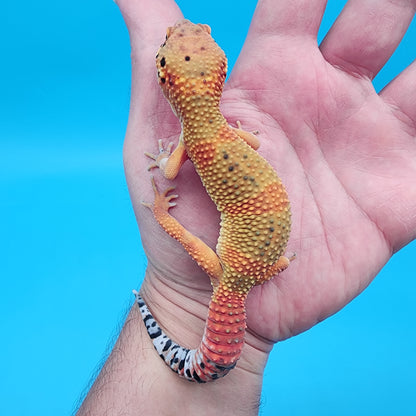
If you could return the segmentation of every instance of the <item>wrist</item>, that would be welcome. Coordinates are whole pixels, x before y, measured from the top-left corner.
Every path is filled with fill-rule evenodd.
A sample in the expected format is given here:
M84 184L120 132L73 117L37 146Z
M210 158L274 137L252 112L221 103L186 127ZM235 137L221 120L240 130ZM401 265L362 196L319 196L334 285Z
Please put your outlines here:
M173 342L177 342L183 347L194 349L200 345L206 322L208 310L208 304L213 290L208 285L206 291L199 288L197 291L180 286L176 287L177 283L159 278L148 270L146 278L139 292L160 327ZM234 406L245 402L244 408L250 409L250 412L240 414L258 414L257 411L253 413L252 409L258 407L261 392L263 373L271 347L270 343L264 342L248 332L241 357L234 369L225 377L201 386L203 394L201 401L207 398L207 404L211 409L214 404L209 402L209 393L215 393L212 398L218 405L218 409L224 411L223 405L228 402L230 397L233 397ZM154 351L153 358L161 374L182 385L184 380L174 373ZM200 389L193 384L186 380L185 385L186 390L193 394ZM153 349L152 341L141 323L144 335L143 342ZM239 414L234 408L233 414ZM219 399L223 395L223 400Z
M196 289L159 276L158 274L151 271L150 266L146 273L146 277L140 289L140 293L152 315L161 328L172 340L188 348L197 348L201 342L208 314L208 307L213 291L208 279L205 287L200 286ZM263 338L247 328L244 342L243 353L236 366L243 370L263 376L264 369L269 355L274 345L273 341Z
M228 375L215 381L202 384L187 381L171 371L155 350L143 323L141 315L139 313L137 325L141 327L142 342L147 346L151 360L147 362L149 366L149 377L157 377L158 383L163 382L162 394L166 396L166 390L173 396L167 401L166 414L204 414L204 408L208 415L215 411L221 414L246 415L257 415L260 399L263 375L263 371L258 371L253 362L258 362L259 358L266 360L264 353L258 353L251 351L251 347L245 345L243 349L246 356L242 356L237 365ZM195 348L200 344L204 329L210 292L204 293L204 301L190 297L184 297L180 291L173 290L154 280L146 279L142 286L140 293L157 322L170 338L188 348Z
M76 416L111 415L113 409L118 409L126 414L170 415L185 414L211 414L217 410L220 414L229 414L245 416L257 415L261 393L263 371L268 354L246 343L243 349L243 353L235 368L224 378L204 384L193 383L181 378L167 367L163 360L159 357L146 330L137 303L132 307L111 354ZM201 341L210 294L208 290L198 297L184 296L181 291L176 291L157 279L149 277L149 271L141 290L141 294L162 328L175 340L188 347L196 347Z

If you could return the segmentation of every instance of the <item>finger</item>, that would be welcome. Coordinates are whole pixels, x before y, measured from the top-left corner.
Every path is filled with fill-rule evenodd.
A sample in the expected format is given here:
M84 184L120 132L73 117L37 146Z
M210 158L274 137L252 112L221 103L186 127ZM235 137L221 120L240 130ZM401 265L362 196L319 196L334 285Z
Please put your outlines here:
M173 25L176 21L182 17L180 10L173 0L162 0L150 2L147 0L115 0L122 14L129 32L132 47L137 47L146 48L150 46L159 46L161 40L160 37L165 35L167 27Z
M287 63L293 59L300 59L311 51L311 45L317 47L317 35L327 1L323 0L259 0L250 27L249 32L237 62L232 71L226 87L231 89L239 86L240 81L250 79L251 85L258 83L257 88L261 89L270 84L271 77L281 78L278 74L291 65ZM253 66L263 69L264 77L253 78ZM280 65L283 61L287 64Z
M396 114L404 123L409 125L414 135L415 125L416 127L416 61L415 61L397 77L392 81L380 92L380 96L387 102L400 112L402 114Z
M310 35L316 38L322 17L325 10L326 0L260 0L255 11L250 29L249 36L268 35Z
M404 35L414 15L416 6L416 0L401 0L397 1L385 0L349 0L338 18L324 40L321 45L321 51L328 62L341 68L348 72L373 79L392 54Z
M124 19L129 33L131 46L132 72L132 99L145 100L149 108L151 104L148 100L153 89L158 91L155 74L155 56L158 49L165 37L167 27L173 25L176 21L182 17L181 13L176 3L171 0L162 0L149 3L147 0L116 0Z
M123 157L127 181L136 213L140 212L137 201L140 201L145 193L144 189L149 187L148 181L144 182L145 176L137 173L144 171L147 166L145 152L154 149L154 143L157 137L166 137L166 132L161 126L165 127L167 123L161 123L162 119L169 119L173 122L174 116L167 103L163 98L157 82L155 56L159 47L164 41L167 27L171 26L182 17L180 10L173 0L160 0L156 1L138 0L116 0L126 24L129 33L131 46L131 71L132 75L131 86L130 111L124 145Z

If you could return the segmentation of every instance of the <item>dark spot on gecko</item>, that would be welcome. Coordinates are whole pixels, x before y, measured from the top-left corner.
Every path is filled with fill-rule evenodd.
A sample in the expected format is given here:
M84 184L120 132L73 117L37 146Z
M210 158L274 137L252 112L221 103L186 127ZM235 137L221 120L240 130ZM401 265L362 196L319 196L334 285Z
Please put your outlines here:
M166 80L165 78L162 78L160 79L163 84L167 81Z
M203 382L198 375L194 369L193 375L193 379L197 381L198 383L202 383Z
M234 169L234 166L229 166L228 170L231 171L235 170Z
M204 49L206 48L202 46L200 49L202 51L206 50Z
M245 180L249 179L248 178L248 176L246 175L242 178Z
M227 367L228 366L223 366L216 364L215 366L218 370L222 372L223 371L227 370L234 367L234 365Z
M274 231L274 227L270 227L269 229L271 233L272 232Z
M185 61L190 61L191 57L190 59L190 56L185 56Z
M201 72L200 75L203 76L206 74L203 72Z
M247 159L248 156L245 154L243 156L244 159Z
M223 156L224 159L228 159L228 157L229 157L227 153L226 152Z
M270 244L270 241L266 241L265 244L267 246L271 245Z
M153 339L158 338L162 333L160 327L155 333L149 334L150 338Z
M164 67L166 64L165 56L164 58L163 56L160 62L161 67Z
M223 182L225 184L228 182L227 179L223 179L222 183Z
M162 351L164 352L168 350L170 347L172 343L173 342L169 339L166 343Z

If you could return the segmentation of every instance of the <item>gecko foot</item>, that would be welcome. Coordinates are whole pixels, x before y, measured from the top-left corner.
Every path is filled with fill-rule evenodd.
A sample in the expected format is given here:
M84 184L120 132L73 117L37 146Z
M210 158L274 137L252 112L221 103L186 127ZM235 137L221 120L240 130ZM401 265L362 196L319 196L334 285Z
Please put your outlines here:
M236 120L237 129L240 130L244 131L241 126L241 122L238 120ZM251 133L253 135L258 135L260 133L259 130L255 130L248 133Z
M160 193L157 187L153 176L152 175L151 180L155 198L153 203L140 202L145 206L152 210L154 212L156 209L167 213L170 208L176 206L176 202L170 202L174 199L178 198L178 195L174 194L168 195L169 192L173 191L176 187L169 187L165 190Z
M256 134L260 133L258 131L252 132L251 133L243 130L241 127L241 123L237 119L236 123L238 128L233 128L234 132L251 147L255 150L257 150L258 149L260 145L260 141L259 140L256 136Z
M155 155L155 154L147 152L145 152L145 155L150 158L154 160L155 161L148 166L148 170L150 170L154 168L160 167L163 162L163 161L168 159L171 153L171 150L173 146L173 142L169 143L166 149L163 147L163 143L162 139L159 139L158 142L159 153Z

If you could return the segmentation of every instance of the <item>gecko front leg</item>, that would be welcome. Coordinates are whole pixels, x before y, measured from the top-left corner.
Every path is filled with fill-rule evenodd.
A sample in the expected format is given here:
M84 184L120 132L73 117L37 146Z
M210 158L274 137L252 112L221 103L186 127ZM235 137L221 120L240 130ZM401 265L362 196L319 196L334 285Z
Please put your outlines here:
M172 142L169 143L167 149L164 149L162 140L160 138L158 142L159 150L159 154L156 155L145 151L145 155L149 157L155 161L150 165L149 164L148 170L158 167L166 178L171 180L175 178L184 162L188 159L188 157L181 133L178 145L171 154L171 150L173 146Z
M154 154L149 152L145 152L145 155L150 158L154 160L155 161L148 166L148 170L150 170L154 168L161 167L161 164L166 164L166 160L168 159L171 154L171 150L173 146L173 142L169 142L167 149L164 149L162 139L158 139L159 154Z

